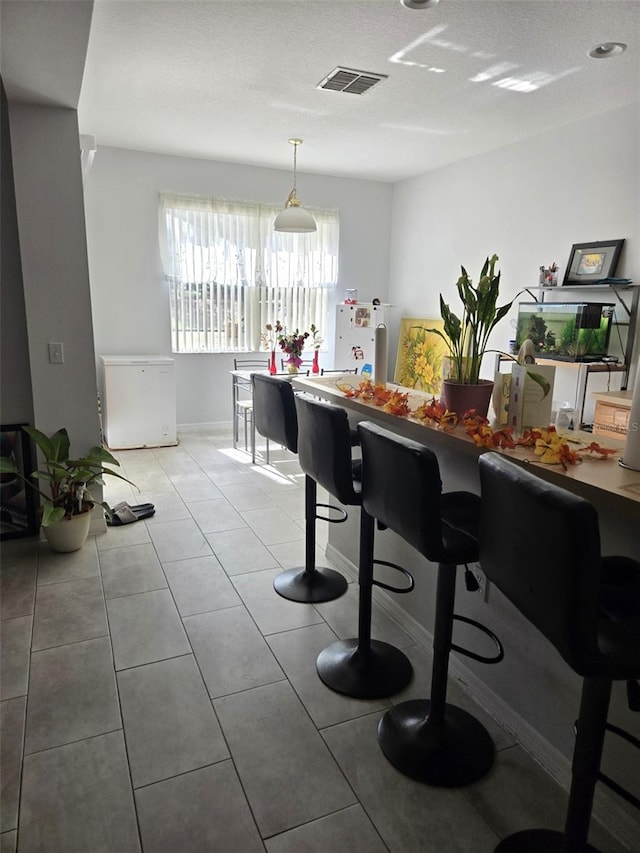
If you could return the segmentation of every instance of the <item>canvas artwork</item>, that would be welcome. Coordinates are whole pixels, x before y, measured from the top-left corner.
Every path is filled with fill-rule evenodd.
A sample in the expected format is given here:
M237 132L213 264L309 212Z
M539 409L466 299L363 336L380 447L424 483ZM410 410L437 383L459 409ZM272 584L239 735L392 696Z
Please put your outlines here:
M443 330L443 321L439 319L426 319L402 318L401 323L394 377L395 383L438 396L441 390L443 357L448 355L447 345L440 336L428 330L433 328Z

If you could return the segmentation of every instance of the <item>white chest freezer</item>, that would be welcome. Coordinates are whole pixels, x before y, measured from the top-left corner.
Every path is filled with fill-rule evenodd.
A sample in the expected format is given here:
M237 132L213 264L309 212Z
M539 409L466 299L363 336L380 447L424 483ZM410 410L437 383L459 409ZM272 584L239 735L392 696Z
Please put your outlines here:
M174 367L174 359L166 356L99 356L101 374L99 385L101 392L103 437L108 447L113 450L177 445L176 402Z

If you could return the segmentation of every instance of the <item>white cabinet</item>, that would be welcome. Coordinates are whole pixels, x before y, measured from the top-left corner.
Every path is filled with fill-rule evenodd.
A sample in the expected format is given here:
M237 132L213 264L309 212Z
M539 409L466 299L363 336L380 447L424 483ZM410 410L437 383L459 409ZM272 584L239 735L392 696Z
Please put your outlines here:
M357 367L359 373L364 364L370 364L373 368L375 351L375 329L381 323L388 324L389 305L374 305L370 303L357 303L355 304L338 304L336 310L336 326L334 368L339 369L350 369Z
M174 375L174 359L163 356L100 356L101 375L99 384L101 392L103 437L108 447L113 450L146 447L177 445L175 380Z

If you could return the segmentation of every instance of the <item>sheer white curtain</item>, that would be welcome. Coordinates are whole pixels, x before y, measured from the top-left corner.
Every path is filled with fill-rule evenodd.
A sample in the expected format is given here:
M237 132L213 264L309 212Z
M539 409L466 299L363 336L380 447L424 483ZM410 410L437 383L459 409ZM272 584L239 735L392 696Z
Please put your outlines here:
M273 220L282 207L260 203L160 193L159 238L162 263L170 287L172 346L174 352L256 351L260 345L260 333L266 325L279 319L288 329L308 330L312 322L321 329L326 327L329 288L338 282L339 218L337 212L309 208L317 224L317 232L310 234L290 234L273 231Z

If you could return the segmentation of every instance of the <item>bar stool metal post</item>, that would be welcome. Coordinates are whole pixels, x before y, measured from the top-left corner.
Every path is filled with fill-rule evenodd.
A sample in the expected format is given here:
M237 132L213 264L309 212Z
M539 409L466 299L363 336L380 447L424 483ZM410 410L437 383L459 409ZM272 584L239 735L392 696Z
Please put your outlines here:
M281 572L274 580L274 588L278 594L289 600L305 603L317 603L332 600L342 595L347 590L347 580L338 572L329 568L316 566L316 518L323 518L317 514L317 484L305 471L305 565ZM298 421L295 401L297 397L289 380L274 376L253 374L254 417L256 428L261 435L278 443L300 456Z
M316 665L319 676L325 684L338 692L357 698L379 698L392 695L405 687L412 678L412 667L405 654L388 643L371 639L372 589L374 583L394 591L410 591L413 587L413 579L405 570L399 569L411 581L407 589L398 589L373 580L374 519L361 509L360 532L358 638L335 642L320 653ZM361 507L362 499L358 475L361 465L359 461L352 461L353 432L350 428L347 412L340 407L314 398L306 394L296 396L299 432L299 455L301 467L309 476L314 486L317 482L344 505ZM341 522L347 519L345 511L342 518L324 520Z
M499 641L488 629L473 620L453 615L457 566L477 560L478 548L476 536L480 500L478 496L465 492L442 493L438 462L433 452L421 444L401 437L372 423L366 422L358 425L361 438L363 469L363 505L367 512L402 538L430 561L438 563L431 699L402 702L385 713L379 724L378 739L384 754L396 768L410 777L429 784L447 787L469 784L485 775L493 764L495 751L492 739L482 724L466 711L446 703L449 654L453 650L485 663L498 663L503 655ZM497 646L498 654L488 658L453 644L452 631L454 619L462 619L488 635Z
M638 749L640 741L620 728L606 723L613 680L626 680L630 709L640 711L637 680L640 676L640 562L627 557L601 556L597 513L592 503L540 478L497 453L487 453L480 457L482 504L480 535L480 560L487 577L553 645L573 671L584 677L572 764L572 780L563 833L546 829L527 830L510 835L497 846L495 853L595 853L587 841L596 782L600 780L633 805L640 808L640 800L599 771L606 731L613 732Z

